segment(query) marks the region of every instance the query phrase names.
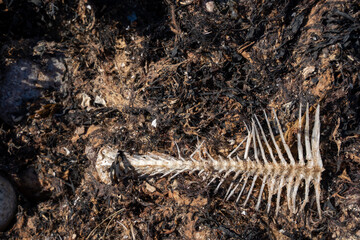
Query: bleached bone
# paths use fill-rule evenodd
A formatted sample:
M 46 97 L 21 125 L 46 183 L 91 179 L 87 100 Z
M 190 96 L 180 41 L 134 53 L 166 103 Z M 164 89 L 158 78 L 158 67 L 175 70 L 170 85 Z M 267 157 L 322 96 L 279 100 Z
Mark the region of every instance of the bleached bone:
M 299 110 L 297 141 L 298 160 L 296 160 L 285 140 L 283 132 L 275 111 L 273 110 L 274 119 L 280 136 L 280 141 L 285 151 L 285 155 L 276 140 L 269 120 L 264 110 L 264 115 L 271 141 L 267 138 L 263 127 L 257 117 L 253 117 L 251 129 L 246 125 L 248 135 L 224 160 L 221 156 L 213 157 L 206 150 L 202 150 L 203 141 L 196 149 L 189 158 L 185 158 L 180 155 L 180 150 L 176 144 L 179 156 L 175 157 L 163 154 L 155 153 L 143 155 L 130 155 L 125 153 L 120 165 L 123 170 L 132 170 L 143 176 L 161 175 L 163 177 L 170 175 L 172 179 L 183 172 L 192 173 L 196 172 L 200 174 L 205 173 L 211 179 L 208 184 L 218 179 L 218 184 L 214 191 L 215 195 L 226 181 L 230 182 L 224 198 L 227 202 L 237 192 L 236 203 L 243 197 L 243 193 L 247 191 L 243 204 L 244 208 L 249 201 L 257 182 L 261 183 L 257 196 L 256 210 L 260 209 L 262 199 L 267 197 L 266 212 L 269 213 L 273 196 L 276 196 L 275 210 L 277 216 L 280 209 L 282 190 L 286 185 L 286 203 L 291 214 L 302 212 L 309 201 L 310 185 L 314 185 L 316 203 L 319 217 L 321 218 L 320 198 L 321 194 L 320 186 L 321 174 L 324 170 L 320 152 L 320 106 L 316 108 L 312 134 L 310 143 L 310 130 L 309 107 L 307 103 L 305 117 L 304 140 L 306 156 L 304 160 L 303 151 L 303 144 L 301 136 L 302 127 L 301 104 Z M 106 147 L 100 150 L 96 165 L 100 179 L 109 184 L 111 175 L 109 171 L 105 171 L 116 160 L 117 150 Z M 299 188 L 304 185 L 304 198 L 302 202 L 298 194 Z M 244 155 L 236 154 L 246 141 Z M 296 208 L 297 202 L 300 207 Z

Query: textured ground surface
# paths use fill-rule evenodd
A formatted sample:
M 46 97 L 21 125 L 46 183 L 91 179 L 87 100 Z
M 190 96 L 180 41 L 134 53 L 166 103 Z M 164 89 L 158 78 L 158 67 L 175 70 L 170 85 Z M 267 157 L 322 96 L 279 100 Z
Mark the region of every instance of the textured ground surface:
M 14 221 L 0 237 L 6 239 L 46 238 L 53 239 L 280 239 L 360 239 L 360 75 L 360 5 L 354 1 L 214 1 L 188 1 L 94 0 L 0 1 L 0 82 L 1 88 L 0 153 L 0 173 L 14 183 L 18 197 L 18 210 Z M 153 151 L 176 156 L 175 141 L 186 156 L 194 150 L 198 138 L 206 141 L 210 153 L 225 156 L 246 136 L 245 125 L 254 113 L 260 115 L 263 109 L 276 108 L 284 128 L 294 126 L 300 103 L 321 104 L 321 149 L 325 170 L 321 184 L 323 219 L 317 219 L 315 203 L 310 204 L 305 215 L 296 220 L 289 218 L 285 210 L 276 218 L 230 202 L 223 202 L 223 192 L 214 195 L 215 184 L 207 188 L 201 178 L 184 175 L 175 180 L 163 179 L 141 179 L 131 176 L 111 185 L 106 185 L 97 180 L 94 165 L 97 152 L 103 145 L 112 145 L 130 153 L 142 154 Z M 295 129 L 289 128 L 286 135 L 288 141 L 293 143 Z M 17 63 L 22 72 L 11 75 Z M 33 83 L 35 73 L 40 83 Z

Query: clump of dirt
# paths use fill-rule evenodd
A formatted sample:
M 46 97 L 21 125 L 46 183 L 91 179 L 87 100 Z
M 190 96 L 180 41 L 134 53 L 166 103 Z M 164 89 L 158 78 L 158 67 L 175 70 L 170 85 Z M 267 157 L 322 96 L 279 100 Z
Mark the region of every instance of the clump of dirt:
M 223 239 L 256 239 L 359 238 L 359 183 L 360 91 L 359 62 L 360 6 L 353 1 L 220 1 L 190 0 L 184 1 L 97 0 L 0 1 L 0 86 L 10 87 L 14 90 L 0 90 L 0 105 L 5 109 L 0 116 L 0 172 L 17 187 L 18 209 L 15 219 L 0 236 L 8 239 L 31 238 L 109 239 L 113 238 L 152 239 Z M 278 217 L 255 212 L 251 207 L 245 209 L 233 202 L 223 202 L 221 193 L 214 195 L 214 184 L 207 188 L 204 179 L 190 175 L 184 175 L 174 180 L 126 176 L 116 183 L 107 185 L 100 182 L 94 166 L 98 150 L 104 146 L 111 145 L 131 154 L 142 154 L 153 151 L 173 155 L 177 154 L 176 141 L 185 157 L 194 151 L 198 139 L 205 140 L 209 153 L 227 156 L 246 136 L 246 126 L 254 113 L 260 116 L 263 109 L 275 108 L 280 119 L 289 123 L 288 140 L 294 138 L 295 131 L 292 127 L 297 118 L 299 104 L 307 102 L 312 106 L 321 105 L 321 151 L 325 169 L 321 183 L 323 220 L 316 219 L 315 204 L 310 203 L 307 214 L 296 220 L 287 218 L 285 212 Z M 30 84 L 19 79 L 9 85 L 7 77 L 19 61 L 19 68 L 35 66 L 32 72 L 38 73 Z M 60 70 L 46 68 L 50 60 L 62 63 Z M 27 98 L 19 93 L 20 88 L 38 93 Z M 6 104 L 11 98 L 17 99 L 15 109 L 7 109 Z M 41 79 L 59 83 L 49 87 L 39 84 Z M 15 118 L 9 114 L 22 110 Z

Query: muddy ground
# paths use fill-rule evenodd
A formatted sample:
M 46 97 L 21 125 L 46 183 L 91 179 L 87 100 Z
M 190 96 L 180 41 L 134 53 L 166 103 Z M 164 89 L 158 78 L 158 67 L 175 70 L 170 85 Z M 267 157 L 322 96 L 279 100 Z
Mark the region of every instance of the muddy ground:
M 0 82 L 1 88 L 0 173 L 12 182 L 18 195 L 17 213 L 11 225 L 0 236 L 4 239 L 360 239 L 360 234 L 360 45 L 360 4 L 355 1 L 254 1 L 156 0 L 152 1 L 132 0 L 115 1 L 85 0 L 36 0 L 20 1 L 0 0 Z M 284 211 L 278 216 L 254 211 L 254 196 L 248 209 L 233 201 L 223 202 L 223 192 L 214 195 L 215 183 L 209 186 L 199 177 L 183 174 L 176 179 L 142 178 L 128 175 L 109 185 L 99 182 L 94 166 L 98 150 L 104 146 L 114 146 L 131 154 L 158 152 L 176 156 L 176 141 L 185 157 L 193 152 L 198 139 L 204 140 L 211 154 L 225 156 L 246 136 L 245 123 L 249 123 L 253 114 L 262 115 L 262 110 L 275 108 L 285 129 L 296 121 L 300 103 L 321 106 L 321 152 L 325 169 L 321 183 L 323 219 L 318 218 L 314 201 L 310 202 L 305 214 L 294 219 Z M 295 147 L 294 134 L 287 130 L 287 139 Z

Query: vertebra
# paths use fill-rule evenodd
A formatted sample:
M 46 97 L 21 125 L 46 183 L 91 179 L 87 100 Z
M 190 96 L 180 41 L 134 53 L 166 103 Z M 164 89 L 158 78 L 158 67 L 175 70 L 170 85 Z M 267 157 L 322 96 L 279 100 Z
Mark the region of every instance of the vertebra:
M 248 191 L 242 206 L 245 207 L 251 196 L 257 180 L 261 178 L 261 185 L 255 209 L 259 209 L 264 193 L 265 185 L 267 185 L 267 204 L 266 211 L 270 212 L 272 197 L 276 194 L 276 204 L 275 215 L 279 213 L 282 189 L 286 186 L 287 205 L 292 214 L 303 211 L 309 200 L 310 185 L 314 184 L 315 195 L 319 217 L 321 217 L 320 197 L 321 193 L 320 186 L 321 174 L 324 170 L 319 148 L 320 140 L 320 106 L 316 110 L 314 124 L 310 143 L 310 132 L 309 107 L 307 103 L 305 118 L 304 140 L 306 155 L 304 159 L 301 135 L 301 104 L 299 110 L 297 141 L 298 160 L 296 161 L 285 141 L 283 132 L 275 111 L 273 110 L 274 117 L 285 153 L 281 149 L 275 138 L 273 131 L 265 111 L 264 114 L 271 141 L 266 135 L 256 115 L 253 117 L 251 128 L 247 127 L 248 135 L 224 160 L 221 156 L 213 158 L 206 149 L 202 151 L 201 143 L 189 158 L 183 158 L 179 153 L 177 158 L 164 154 L 154 153 L 143 155 L 130 155 L 125 153 L 120 164 L 121 169 L 134 171 L 142 175 L 152 176 L 161 174 L 161 178 L 172 174 L 172 179 L 183 172 L 205 174 L 211 179 L 208 184 L 219 178 L 219 182 L 215 190 L 215 194 L 226 179 L 230 179 L 230 184 L 225 195 L 225 201 L 235 196 L 238 203 L 248 187 Z M 109 173 L 103 169 L 108 169 L 115 160 L 117 155 L 117 150 L 103 148 L 99 153 L 96 166 L 100 176 L 106 183 L 111 182 L 107 177 Z M 304 180 L 304 198 L 298 210 L 296 204 L 299 187 Z M 243 156 L 236 155 L 237 151 L 245 142 L 245 150 Z M 250 178 L 252 182 L 248 185 Z

